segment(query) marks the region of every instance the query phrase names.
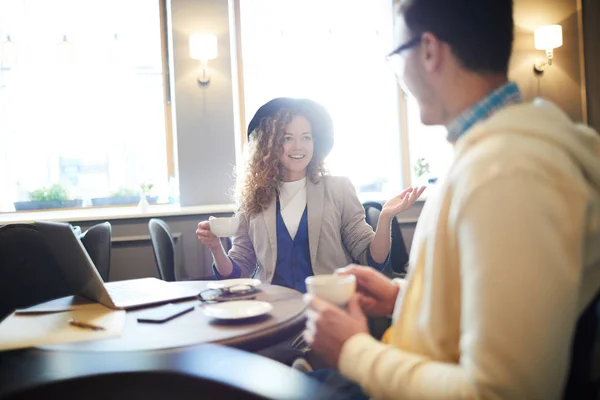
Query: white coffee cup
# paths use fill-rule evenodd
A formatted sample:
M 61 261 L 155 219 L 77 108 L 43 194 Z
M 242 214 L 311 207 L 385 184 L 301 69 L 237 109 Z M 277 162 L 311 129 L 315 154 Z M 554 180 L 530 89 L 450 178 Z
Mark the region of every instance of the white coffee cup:
M 221 217 L 213 218 L 209 219 L 210 231 L 218 237 L 230 237 L 234 235 L 237 231 L 240 222 L 238 217 L 235 216 L 231 217 Z
M 334 274 L 330 275 L 320 275 L 307 277 L 305 280 L 307 292 L 336 305 L 342 307 L 346 306 L 356 291 L 356 277 L 353 275 L 343 275 Z

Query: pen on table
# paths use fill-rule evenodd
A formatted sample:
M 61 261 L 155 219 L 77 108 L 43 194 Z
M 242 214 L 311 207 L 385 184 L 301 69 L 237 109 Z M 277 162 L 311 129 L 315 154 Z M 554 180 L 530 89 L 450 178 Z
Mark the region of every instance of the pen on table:
M 101 326 L 96 325 L 86 322 L 76 320 L 72 319 L 69 319 L 68 322 L 70 325 L 82 328 L 91 329 L 97 331 L 101 330 L 105 330 L 105 328 Z

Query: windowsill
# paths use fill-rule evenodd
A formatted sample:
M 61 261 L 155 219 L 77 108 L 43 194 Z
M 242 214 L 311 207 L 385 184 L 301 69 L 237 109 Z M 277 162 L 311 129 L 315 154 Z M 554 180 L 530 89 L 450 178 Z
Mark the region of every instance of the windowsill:
M 30 223 L 37 220 L 63 222 L 92 221 L 162 217 L 192 215 L 202 215 L 224 213 L 231 213 L 235 211 L 235 204 L 226 204 L 191 206 L 182 207 L 178 205 L 168 205 L 150 205 L 147 212 L 142 212 L 137 206 L 115 207 L 85 208 L 62 210 L 46 210 L 27 212 L 19 212 L 0 214 L 0 225 L 10 223 Z M 377 201 L 384 203 L 390 198 L 381 193 L 362 193 L 358 195 L 361 202 L 368 201 Z M 436 186 L 429 186 L 416 202 L 425 202 L 431 191 L 436 189 Z
M 112 220 L 176 216 L 210 214 L 230 213 L 235 211 L 235 205 L 231 204 L 191 206 L 184 207 L 168 204 L 170 205 L 150 205 L 147 212 L 142 212 L 137 206 L 106 208 L 87 208 L 63 210 L 41 211 L 0 214 L 0 224 L 13 223 L 29 223 L 42 220 L 45 221 L 66 222 L 87 221 Z

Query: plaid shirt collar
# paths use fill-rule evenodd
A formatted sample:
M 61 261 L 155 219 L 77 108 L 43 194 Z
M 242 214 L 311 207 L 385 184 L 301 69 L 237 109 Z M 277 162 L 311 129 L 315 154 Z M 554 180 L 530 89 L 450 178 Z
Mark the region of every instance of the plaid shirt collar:
M 485 120 L 498 110 L 512 104 L 517 104 L 522 102 L 521 93 L 516 83 L 510 81 L 497 88 L 482 99 L 466 110 L 460 115 L 447 127 L 448 133 L 447 138 L 449 142 L 454 143 L 469 129 L 478 122 Z

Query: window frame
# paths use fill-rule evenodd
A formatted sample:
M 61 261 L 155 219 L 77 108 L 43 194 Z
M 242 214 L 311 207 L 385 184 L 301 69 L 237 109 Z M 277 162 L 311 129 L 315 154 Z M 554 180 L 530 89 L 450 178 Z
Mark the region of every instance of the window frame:
M 172 28 L 168 23 L 168 7 L 167 0 L 158 0 L 160 37 L 163 91 L 163 98 L 165 129 L 165 145 L 167 168 L 167 181 L 173 176 L 177 175 L 175 163 L 175 148 L 173 126 L 173 112 L 171 98 L 171 60 L 169 51 L 170 47 L 169 45 Z M 0 211 L 0 215 L 20 214 L 24 214 L 40 212 L 62 212 L 72 210 L 108 208 L 113 208 L 132 207 L 129 205 L 95 206 L 90 204 L 84 207 L 71 208 L 47 209 L 15 211 Z M 165 203 L 156 203 L 160 205 Z

